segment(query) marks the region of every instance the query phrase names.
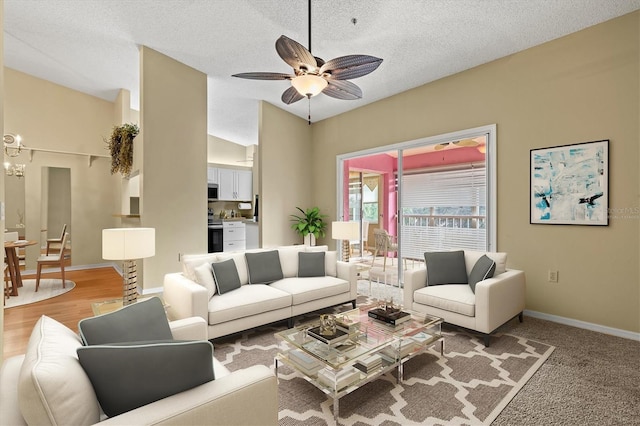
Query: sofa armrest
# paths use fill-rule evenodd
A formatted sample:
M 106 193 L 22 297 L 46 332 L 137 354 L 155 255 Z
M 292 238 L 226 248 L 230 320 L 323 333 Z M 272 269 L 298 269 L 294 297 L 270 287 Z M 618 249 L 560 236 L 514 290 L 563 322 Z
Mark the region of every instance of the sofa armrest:
M 492 278 L 477 283 L 475 288 L 476 316 L 476 329 L 481 332 L 490 333 L 503 324 L 523 311 L 525 307 L 525 289 L 526 285 L 524 272 L 519 270 L 509 270 Z
M 208 340 L 207 322 L 202 317 L 191 317 L 172 321 L 169 324 L 174 340 Z
M 426 286 L 427 276 L 426 268 L 417 268 L 417 269 L 404 270 L 403 297 L 403 305 L 405 309 L 413 310 L 414 294 L 415 291 Z
M 165 275 L 163 286 L 163 297 L 167 305 L 167 312 L 170 320 L 175 320 L 193 317 L 202 317 L 208 325 L 208 294 L 206 288 L 194 282 L 187 278 L 181 273 L 170 273 Z
M 336 264 L 337 268 L 337 277 L 345 280 L 350 283 L 350 290 L 351 296 L 354 301 L 357 297 L 357 266 L 355 263 L 351 263 L 337 260 Z
M 132 425 L 136 424 L 155 425 L 197 425 L 278 425 L 278 393 L 277 382 L 273 370 L 263 365 L 255 365 L 248 368 L 236 371 L 226 376 L 111 418 L 99 423 L 99 425 Z

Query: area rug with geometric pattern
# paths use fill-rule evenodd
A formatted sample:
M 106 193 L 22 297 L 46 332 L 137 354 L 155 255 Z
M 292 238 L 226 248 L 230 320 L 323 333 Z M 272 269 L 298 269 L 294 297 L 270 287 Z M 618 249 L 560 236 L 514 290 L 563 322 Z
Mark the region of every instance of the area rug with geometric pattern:
M 445 324 L 443 331 L 445 342 L 444 358 L 440 356 L 439 343 L 404 364 L 403 382 L 397 384 L 395 372 L 388 373 L 341 398 L 339 402 L 339 423 L 343 425 L 487 425 L 492 422 L 553 352 L 554 346 L 507 334 L 493 336 L 488 349 L 483 345 L 481 337 Z M 332 399 L 286 366 L 278 368 L 279 384 L 279 425 L 333 425 Z M 274 357 L 284 345 L 272 335 L 287 328 L 285 323 L 258 328 L 214 341 L 214 356 L 232 371 L 256 364 L 274 367 Z

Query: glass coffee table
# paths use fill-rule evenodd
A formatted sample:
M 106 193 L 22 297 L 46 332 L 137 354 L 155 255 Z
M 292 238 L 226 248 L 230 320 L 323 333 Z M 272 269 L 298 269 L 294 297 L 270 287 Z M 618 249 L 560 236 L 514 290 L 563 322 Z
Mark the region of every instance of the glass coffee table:
M 403 365 L 406 361 L 423 352 L 429 347 L 440 341 L 440 356 L 444 354 L 444 339 L 441 332 L 442 319 L 421 313 L 405 311 L 410 314 L 410 319 L 396 326 L 389 325 L 369 317 L 367 312 L 377 306 L 364 306 L 335 316 L 340 337 L 333 340 L 313 337 L 309 330 L 314 331 L 319 325 L 319 321 L 292 328 L 275 334 L 276 338 L 286 343 L 286 347 L 277 354 L 275 360 L 275 372 L 277 378 L 279 364 L 283 363 L 292 368 L 301 376 L 333 399 L 334 418 L 338 423 L 339 413 L 339 399 L 385 373 L 397 369 L 397 382 L 403 381 Z

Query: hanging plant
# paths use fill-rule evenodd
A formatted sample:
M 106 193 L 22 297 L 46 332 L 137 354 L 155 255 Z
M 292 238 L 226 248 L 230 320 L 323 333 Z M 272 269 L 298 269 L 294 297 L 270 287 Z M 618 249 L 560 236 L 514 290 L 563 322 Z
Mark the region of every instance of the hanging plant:
M 108 146 L 112 160 L 111 167 L 111 174 L 119 172 L 124 176 L 129 176 L 133 163 L 133 140 L 139 133 L 139 127 L 135 124 L 128 123 L 120 126 L 114 126 L 112 133 L 108 141 L 105 140 Z

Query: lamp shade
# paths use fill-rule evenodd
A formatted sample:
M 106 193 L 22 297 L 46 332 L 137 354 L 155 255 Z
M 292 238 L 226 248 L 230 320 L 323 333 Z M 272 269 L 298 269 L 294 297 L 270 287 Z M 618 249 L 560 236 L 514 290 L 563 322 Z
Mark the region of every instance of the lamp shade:
M 354 240 L 359 238 L 360 234 L 360 223 L 353 221 L 336 221 L 332 223 L 332 238 L 339 240 Z
M 310 97 L 315 96 L 321 92 L 329 83 L 323 78 L 319 76 L 311 74 L 306 74 L 295 77 L 291 81 L 292 86 L 302 95 Z
M 102 257 L 106 260 L 129 260 L 147 258 L 155 255 L 155 228 L 113 228 L 111 229 L 103 229 L 102 234 Z

